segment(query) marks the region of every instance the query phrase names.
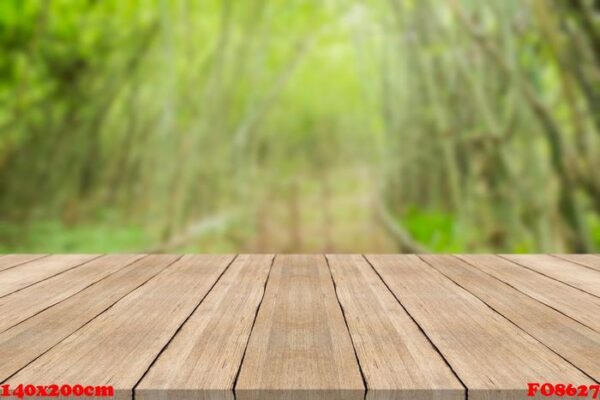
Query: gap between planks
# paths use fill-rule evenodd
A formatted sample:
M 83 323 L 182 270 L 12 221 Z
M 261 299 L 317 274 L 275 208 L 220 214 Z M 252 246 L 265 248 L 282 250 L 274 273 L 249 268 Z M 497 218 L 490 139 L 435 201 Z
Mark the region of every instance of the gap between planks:
M 8 383 L 33 382 L 48 384 L 52 382 L 94 384 L 113 384 L 117 398 L 132 398 L 133 387 L 164 347 L 174 336 L 233 260 L 235 256 L 187 256 L 181 258 L 120 299 L 103 312 L 75 331 L 66 339 L 57 344 L 23 368 L 9 379 Z M 129 357 L 122 357 L 124 351 Z M 165 314 L 170 318 L 164 319 Z
M 562 313 L 538 301 L 524 293 L 479 269 L 475 265 L 454 256 L 436 256 L 432 257 L 424 255 L 419 257 L 456 284 L 478 298 L 494 311 L 509 321 L 515 326 L 533 337 L 540 343 L 595 381 L 600 381 L 600 366 L 596 359 L 596 354 L 589 354 L 589 349 L 600 349 L 600 334 Z M 556 326 L 549 325 L 538 318 L 543 315 L 548 320 L 557 322 Z
M 0 364 L 0 382 L 5 383 L 23 369 L 76 333 L 109 310 L 122 299 L 145 285 L 165 269 L 169 267 L 182 256 L 164 255 L 151 255 L 135 262 L 93 284 L 88 288 L 62 301 L 0 333 L 0 352 L 10 361 Z M 148 263 L 148 267 L 140 269 L 139 265 Z
M 196 310 L 200 307 L 212 293 L 217 285 L 220 283 L 234 261 L 232 260 L 206 293 L 200 300 L 189 314 L 181 323 L 159 352 L 154 357 L 151 363 L 144 372 L 132 389 L 131 394 L 133 397 L 134 391 L 150 371 L 159 359 L 181 332 L 194 315 Z M 264 286 L 262 296 L 254 314 L 251 328 L 246 341 L 244 345 L 244 349 L 242 357 L 240 361 L 238 370 L 236 371 L 233 389 L 235 389 L 240 374 L 244 365 L 246 352 L 251 339 L 256 321 L 261 309 L 265 294 L 264 290 L 269 282 L 271 270 L 274 263 L 278 256 L 272 257 L 271 267 L 264 282 Z M 324 257 L 327 263 L 327 267 L 329 272 L 329 277 L 334 287 L 335 298 L 342 313 L 345 327 L 348 335 L 352 336 L 348 325 L 348 321 L 343 307 L 340 298 L 335 280 L 329 264 L 329 259 Z M 352 349 L 363 380 L 363 384 L 366 388 L 367 384 L 362 365 L 357 352 L 356 344 L 351 340 Z M 378 274 L 378 278 L 385 285 L 388 292 L 395 297 L 400 306 L 404 307 L 399 299 L 387 285 L 374 267 L 371 265 L 369 266 Z M 124 295 L 109 307 L 110 308 L 117 304 L 125 297 L 139 288 L 139 287 Z M 547 277 L 568 286 L 573 288 L 573 286 L 560 281 L 553 276 Z M 421 328 L 423 335 L 433 344 L 430 337 L 427 335 L 426 331 Z M 415 323 L 417 322 L 406 307 L 405 310 L 406 312 Z M 103 312 L 97 315 L 87 322 L 86 325 L 98 318 Z M 547 276 L 538 271 L 535 271 L 530 268 L 525 268 L 545 277 Z M 445 356 L 438 350 L 445 362 L 450 365 Z M 496 313 L 505 318 L 505 316 L 495 309 L 490 307 Z M 365 390 L 364 397 L 369 396 L 369 390 Z M 498 277 L 494 276 L 493 279 L 503 282 Z M 83 326 L 73 332 L 70 336 L 79 331 Z M 474 297 L 485 303 L 478 295 Z M 457 379 L 460 379 L 457 373 L 454 373 Z M 451 279 L 446 276 L 449 281 L 456 283 Z M 57 304 L 67 301 L 66 298 Z M 52 277 L 51 276 L 42 280 L 41 282 Z M 236 396 L 232 390 L 231 396 Z M 581 288 L 574 288 L 584 292 Z M 64 338 L 61 342 L 56 343 L 55 346 L 65 340 Z M 156 275 L 160 275 L 161 271 Z M 523 293 L 528 296 L 530 294 Z
M 579 290 L 600 298 L 600 286 L 597 282 L 600 272 L 592 268 L 585 266 L 560 258 L 544 254 L 528 254 L 518 255 L 504 254 L 499 256 L 516 264 Z

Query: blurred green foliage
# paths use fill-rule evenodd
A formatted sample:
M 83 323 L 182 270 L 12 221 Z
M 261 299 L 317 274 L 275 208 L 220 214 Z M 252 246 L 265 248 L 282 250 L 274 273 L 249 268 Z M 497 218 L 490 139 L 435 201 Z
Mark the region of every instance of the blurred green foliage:
M 0 0 L 0 252 L 216 251 L 317 251 L 376 252 L 405 251 L 470 252 L 594 251 L 600 247 L 600 158 L 600 34 L 598 10 L 592 0 L 495 0 L 491 1 L 375 0 L 271 1 L 193 0 Z
M 426 243 L 431 250 L 435 252 L 459 252 L 465 248 L 466 238 L 457 231 L 456 222 L 452 215 L 441 211 L 430 210 L 426 211 L 413 206 L 406 211 L 402 220 L 407 228 L 411 233 L 415 239 L 421 243 Z

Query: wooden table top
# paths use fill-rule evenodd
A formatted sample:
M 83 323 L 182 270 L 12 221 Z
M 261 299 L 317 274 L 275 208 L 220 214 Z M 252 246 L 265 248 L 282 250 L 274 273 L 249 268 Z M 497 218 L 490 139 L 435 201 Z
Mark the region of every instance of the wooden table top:
M 528 399 L 528 383 L 594 385 L 600 381 L 600 255 L 151 255 L 137 254 L 103 255 L 40 255 L 12 254 L 0 256 L 0 382 L 15 387 L 20 384 L 47 385 L 51 384 L 112 385 L 118 398 L 157 399 L 466 399 Z

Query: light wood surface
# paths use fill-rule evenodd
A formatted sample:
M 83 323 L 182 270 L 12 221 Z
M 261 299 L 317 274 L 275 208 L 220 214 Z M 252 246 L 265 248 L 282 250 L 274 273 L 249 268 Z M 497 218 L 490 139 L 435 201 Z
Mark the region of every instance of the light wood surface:
M 142 255 L 108 255 L 93 260 L 79 267 L 67 271 L 61 275 L 57 275 L 19 291 L 10 294 L 0 299 L 0 314 L 2 318 L 0 322 L 0 332 L 69 297 L 97 281 L 115 272 L 144 256 Z
M 99 257 L 99 255 L 55 255 L 43 258 L 14 267 L 0 271 L 0 298 L 48 278 L 69 270 L 85 263 Z
M 550 255 L 540 254 L 534 255 L 501 255 L 505 258 L 525 267 L 584 291 L 600 298 L 600 272 Z
M 414 255 L 376 255 L 367 257 L 402 304 L 427 334 L 468 389 L 470 399 L 489 399 L 492 395 L 497 399 L 524 399 L 528 382 L 550 382 L 565 381 L 579 384 L 592 384 L 592 380 L 538 341 L 497 313 L 476 297 L 451 281 Z
M 526 399 L 527 382 L 589 384 L 600 381 L 600 311 L 598 255 L 563 255 L 508 256 L 486 255 L 184 255 L 6 255 L 0 256 L 0 384 L 55 384 L 113 385 L 118 398 L 145 400 L 350 399 L 390 400 L 457 399 Z
M 47 255 L 41 254 L 7 254 L 0 256 L 0 271 L 1 271 L 38 259 L 45 257 Z
M 241 255 L 234 262 L 170 344 L 153 365 L 135 390 L 136 399 L 161 399 L 165 392 L 177 392 L 177 399 L 215 400 L 220 399 L 233 399 L 233 390 L 235 381 L 259 305 L 263 297 L 265 284 L 272 264 L 273 255 L 265 255 L 257 256 Z
M 529 334 L 572 363 L 596 381 L 600 381 L 600 334 L 565 315 L 543 304 L 463 261 L 453 256 L 422 256 L 423 259 L 454 282 L 479 298 L 494 310 L 502 315 Z
M 465 389 L 425 335 L 421 331 L 366 261 L 361 255 L 328 255 L 328 259 L 337 292 L 369 391 L 367 399 L 465 399 Z
M 586 266 L 595 270 L 600 271 L 600 256 L 593 254 L 554 254 L 555 257 L 561 258 L 571 262 Z
M 176 260 L 180 256 L 168 255 L 152 255 L 124 268 L 69 298 L 35 315 L 0 334 L 0 382 L 5 380 L 58 343 L 105 311 L 115 303 L 163 270 Z
M 248 345 L 235 391 L 237 400 L 254 399 L 260 400 L 277 399 L 329 399 L 334 400 L 363 399 L 365 390 L 353 348 L 336 295 L 329 270 L 324 255 L 284 255 L 276 257 L 257 318 Z
M 494 255 L 458 255 L 458 257 L 500 280 L 514 287 L 518 290 L 593 329 L 600 333 L 600 299 L 590 294 L 574 288 L 554 279 L 550 278 L 501 258 Z
M 8 381 L 15 386 L 24 382 L 34 382 L 41 385 L 48 385 L 56 382 L 87 385 L 113 385 L 116 398 L 131 398 L 134 387 L 162 350 L 169 342 L 182 324 L 194 310 L 232 260 L 233 256 L 198 256 L 183 257 L 170 267 L 122 299 L 111 308 L 71 335 L 24 368 Z

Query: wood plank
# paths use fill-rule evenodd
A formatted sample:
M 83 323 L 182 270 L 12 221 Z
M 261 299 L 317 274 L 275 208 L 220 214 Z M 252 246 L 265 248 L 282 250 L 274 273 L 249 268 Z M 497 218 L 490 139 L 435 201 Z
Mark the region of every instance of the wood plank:
M 180 257 L 175 255 L 153 255 L 144 258 L 95 283 L 82 291 L 28 319 L 0 334 L 0 382 L 5 380 L 32 361 L 106 310 L 122 298 L 161 272 Z
M 589 267 L 598 271 L 600 271 L 600 256 L 597 254 L 554 254 L 555 257 L 558 257 L 566 260 L 572 262 Z
M 380 400 L 465 399 L 465 389 L 439 354 L 374 271 L 361 255 L 327 255 L 335 285 L 336 292 L 343 310 L 354 345 L 367 385 L 367 399 Z
M 8 383 L 15 385 L 24 382 L 34 382 L 40 385 L 47 385 L 52 383 L 94 385 L 113 385 L 116 398 L 130 399 L 135 385 L 142 377 L 158 354 L 167 344 L 227 267 L 234 257 L 229 255 L 218 256 L 189 255 L 182 258 L 141 287 L 129 294 L 105 312 L 61 342 L 9 379 Z
M 323 255 L 278 255 L 275 260 L 265 292 L 249 342 L 235 389 L 236 399 L 242 400 L 249 399 L 363 399 L 365 390 L 348 331 L 336 297 L 332 279 Z
M 492 310 L 480 300 L 454 283 L 414 255 L 379 255 L 367 257 L 393 292 L 443 355 L 463 383 L 467 386 L 469 399 L 526 399 L 528 382 L 567 382 L 577 384 L 593 384 L 592 380 L 533 338 Z
M 20 265 L 0 272 L 0 298 L 6 295 L 29 286 L 38 282 L 76 267 L 101 256 L 99 255 L 89 255 L 78 254 L 74 255 L 54 255 Z
M 274 255 L 241 255 L 233 263 L 150 369 L 135 390 L 135 398 L 143 400 L 164 398 L 167 390 L 170 397 L 175 396 L 180 400 L 189 399 L 203 400 L 233 399 L 233 387 L 251 331 L 255 316 L 264 293 L 264 288 Z
M 421 256 L 424 260 L 450 279 L 476 296 L 512 322 L 576 366 L 597 381 L 600 381 L 600 333 L 591 329 L 555 310 L 522 293 L 505 283 L 453 256 Z
M 108 255 L 93 260 L 83 265 L 30 286 L 22 290 L 10 294 L 0 299 L 0 314 L 2 318 L 0 322 L 0 332 L 5 330 L 41 311 L 69 297 L 97 281 L 115 272 L 142 257 L 141 253 L 128 255 Z
M 504 258 L 549 277 L 560 281 L 591 294 L 600 297 L 600 272 L 549 255 L 535 254 L 529 254 L 525 255 L 500 255 Z
M 507 283 L 527 295 L 563 313 L 600 333 L 600 299 L 594 296 L 528 269 L 493 255 L 457 255 L 463 260 L 502 281 Z
M 0 256 L 0 271 L 1 271 L 38 259 L 40 259 L 46 256 L 45 254 L 8 254 Z

